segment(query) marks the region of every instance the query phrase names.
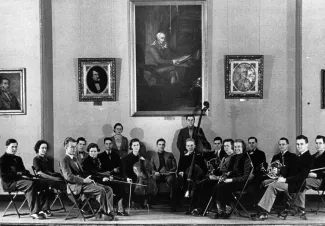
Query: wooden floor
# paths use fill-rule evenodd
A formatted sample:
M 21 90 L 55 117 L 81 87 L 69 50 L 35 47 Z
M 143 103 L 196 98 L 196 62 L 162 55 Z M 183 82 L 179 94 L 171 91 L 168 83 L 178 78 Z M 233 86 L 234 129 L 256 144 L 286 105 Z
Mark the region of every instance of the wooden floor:
M 268 221 L 253 221 L 248 218 L 242 217 L 235 215 L 230 219 L 226 220 L 221 220 L 211 219 L 208 217 L 197 217 L 185 215 L 184 210 L 174 213 L 170 212 L 170 209 L 168 205 L 154 205 L 152 209 L 148 212 L 147 210 L 130 210 L 130 216 L 126 217 L 118 217 L 118 221 L 107 221 L 89 220 L 83 221 L 80 217 L 75 219 L 63 220 L 67 212 L 53 212 L 54 216 L 48 219 L 42 220 L 33 220 L 27 215 L 22 216 L 19 218 L 15 215 L 0 217 L 0 225 L 68 225 L 141 225 L 186 225 L 325 225 L 325 210 L 323 207 L 321 213 L 316 214 L 311 212 L 307 212 L 308 221 L 306 221 L 290 215 L 287 220 L 283 220 L 274 215 L 270 215 Z M 8 201 L 1 201 L 0 206 L 0 216 L 8 203 Z M 71 203 L 66 201 L 66 202 L 68 211 L 71 207 Z M 21 212 L 28 213 L 27 205 Z M 11 208 L 8 213 L 15 213 L 13 208 Z M 312 206 L 316 204 L 313 201 Z M 253 209 L 250 213 L 254 213 Z

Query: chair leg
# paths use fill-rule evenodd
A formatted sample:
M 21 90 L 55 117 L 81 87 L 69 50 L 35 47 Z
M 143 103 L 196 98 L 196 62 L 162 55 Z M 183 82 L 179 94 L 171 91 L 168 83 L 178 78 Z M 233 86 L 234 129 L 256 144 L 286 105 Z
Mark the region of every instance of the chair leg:
M 205 209 L 203 213 L 203 216 L 205 216 L 207 212 L 208 211 L 212 201 L 213 197 L 211 196 Z

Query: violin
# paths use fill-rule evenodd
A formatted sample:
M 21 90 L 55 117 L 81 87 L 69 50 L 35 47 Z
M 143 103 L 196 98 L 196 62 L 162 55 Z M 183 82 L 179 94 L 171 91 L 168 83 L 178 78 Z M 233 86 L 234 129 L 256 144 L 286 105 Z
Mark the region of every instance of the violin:
M 134 172 L 137 176 L 137 184 L 135 187 L 134 193 L 138 195 L 144 196 L 149 195 L 156 195 L 158 191 L 156 182 L 154 178 L 153 177 L 153 167 L 151 163 L 147 160 L 141 157 L 138 162 L 136 162 L 133 166 L 133 170 Z

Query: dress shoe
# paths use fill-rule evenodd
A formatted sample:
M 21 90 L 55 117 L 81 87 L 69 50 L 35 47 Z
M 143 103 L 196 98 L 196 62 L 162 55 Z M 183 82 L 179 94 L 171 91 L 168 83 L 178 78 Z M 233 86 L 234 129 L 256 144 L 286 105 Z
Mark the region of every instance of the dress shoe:
M 306 213 L 305 211 L 301 211 L 299 214 L 300 218 L 304 220 L 307 220 Z
M 230 217 L 230 212 L 222 212 L 221 217 L 220 215 L 220 219 L 229 219 Z
M 263 221 L 267 219 L 268 219 L 268 213 L 262 212 L 263 213 L 259 213 L 254 216 L 252 216 L 252 220 L 257 221 Z
M 45 216 L 45 218 L 48 218 L 53 216 L 53 215 L 50 210 L 43 210 L 45 211 L 40 211 L 39 214 L 41 214 Z
M 221 219 L 222 213 L 223 212 L 218 213 L 220 212 L 217 213 L 210 217 L 212 219 Z
M 116 218 L 114 214 L 111 210 L 111 212 L 103 214 L 103 220 L 108 221 L 117 221 L 118 220 L 117 216 Z
M 202 215 L 202 211 L 201 211 L 198 209 L 194 209 L 193 211 L 192 209 L 191 215 L 194 216 L 198 216 Z
M 30 217 L 32 217 L 34 219 L 45 219 L 45 216 L 43 214 L 35 213 L 36 214 L 31 214 Z
M 116 215 L 121 216 L 129 216 L 129 214 L 124 210 L 123 212 L 119 211 L 116 212 Z

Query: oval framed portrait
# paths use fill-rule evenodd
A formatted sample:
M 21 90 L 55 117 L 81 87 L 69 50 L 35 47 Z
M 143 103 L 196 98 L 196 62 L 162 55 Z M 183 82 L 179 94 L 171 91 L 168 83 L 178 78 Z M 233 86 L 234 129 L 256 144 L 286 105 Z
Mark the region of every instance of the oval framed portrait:
M 116 85 L 115 62 L 115 58 L 78 58 L 78 72 L 79 94 L 79 101 L 83 102 L 90 101 L 98 102 L 105 101 L 116 101 Z

